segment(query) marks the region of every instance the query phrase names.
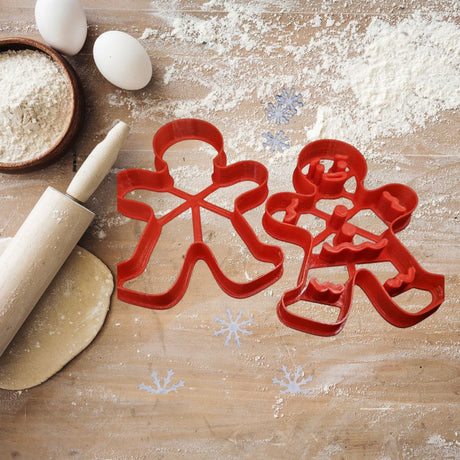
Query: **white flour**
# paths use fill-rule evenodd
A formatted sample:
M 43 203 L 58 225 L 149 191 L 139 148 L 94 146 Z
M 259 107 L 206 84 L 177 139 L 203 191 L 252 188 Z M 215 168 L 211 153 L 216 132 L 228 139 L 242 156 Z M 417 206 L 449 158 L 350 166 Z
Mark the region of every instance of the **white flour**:
M 460 101 L 460 29 L 453 23 L 445 22 L 436 17 L 424 18 L 420 12 L 394 25 L 380 19 L 373 19 L 362 37 L 354 42 L 349 56 L 340 63 L 335 63 L 334 77 L 331 83 L 331 91 L 326 100 L 328 104 L 319 106 L 315 125 L 306 131 L 309 140 L 321 137 L 340 137 L 357 144 L 368 144 L 377 138 L 409 134 L 418 128 L 423 128 L 427 121 L 433 120 L 441 111 L 458 108 Z
M 127 111 L 135 130 L 150 130 L 151 135 L 165 123 L 178 118 L 195 117 L 214 123 L 222 132 L 229 162 L 255 158 L 269 168 L 269 192 L 285 191 L 300 151 L 308 142 L 320 138 L 335 138 L 350 142 L 363 153 L 371 168 L 382 165 L 380 176 L 369 175 L 367 186 L 371 188 L 394 179 L 395 172 L 407 170 L 410 159 L 400 153 L 405 149 L 410 152 L 417 147 L 419 137 L 422 154 L 434 147 L 445 158 L 451 155 L 452 168 L 446 168 L 444 182 L 435 184 L 436 195 L 447 202 L 433 203 L 429 174 L 417 180 L 421 201 L 415 215 L 436 215 L 447 226 L 452 192 L 455 188 L 455 143 L 449 138 L 458 135 L 457 111 L 460 101 L 460 29 L 455 5 L 448 1 L 438 0 L 432 10 L 420 6 L 415 1 L 407 3 L 408 7 L 389 14 L 380 13 L 378 8 L 372 8 L 373 16 L 344 10 L 340 5 L 327 2 L 330 7 L 301 11 L 287 7 L 285 12 L 279 13 L 279 1 L 273 9 L 270 2 L 232 2 L 224 0 L 213 0 L 191 9 L 184 8 L 180 2 L 157 0 L 151 3 L 153 15 L 137 33 L 150 55 L 159 57 L 153 64 L 157 74 L 155 91 L 135 94 L 114 90 L 107 94 L 107 105 Z M 268 119 L 265 111 L 270 103 L 274 103 L 284 87 L 302 95 L 303 105 L 287 124 L 277 125 Z M 209 171 L 195 170 L 193 161 L 183 162 L 183 168 L 174 168 L 175 180 L 192 181 L 200 190 L 204 184 L 201 177 L 209 177 Z M 276 137 L 281 129 L 289 147 L 280 151 L 265 147 L 267 132 Z M 147 136 L 142 151 L 151 152 L 151 137 Z M 147 157 L 143 167 L 154 167 Z M 124 167 L 134 167 L 134 162 L 125 162 Z
M 460 101 L 460 30 L 453 17 L 430 11 L 417 11 L 397 19 L 383 15 L 368 19 L 364 31 L 352 15 L 340 14 L 271 14 L 267 5 L 257 3 L 240 5 L 222 0 L 214 0 L 204 4 L 198 12 L 174 11 L 174 2 L 163 9 L 161 2 L 155 2 L 156 16 L 167 23 L 166 33 L 149 26 L 140 36 L 146 46 L 171 47 L 171 63 L 163 69 L 163 85 L 167 88 L 195 88 L 179 99 L 148 100 L 141 104 L 120 93 L 111 96 L 110 103 L 130 106 L 133 116 L 155 118 L 160 113 L 169 118 L 194 117 L 219 120 L 219 126 L 235 126 L 235 132 L 229 138 L 237 151 L 253 149 L 263 152 L 261 133 L 272 128 L 264 117 L 264 109 L 284 87 L 293 87 L 303 95 L 304 106 L 299 115 L 297 124 L 282 127 L 290 135 L 289 129 L 295 129 L 298 139 L 289 151 L 272 154 L 268 160 L 275 163 L 291 156 L 310 140 L 327 137 L 345 140 L 370 153 L 376 140 L 413 133 L 438 117 L 444 111 L 457 108 Z
M 30 50 L 8 51 L 0 53 L 0 163 L 19 163 L 39 157 L 57 142 L 68 121 L 70 114 L 71 95 L 70 86 L 60 68 L 42 52 Z

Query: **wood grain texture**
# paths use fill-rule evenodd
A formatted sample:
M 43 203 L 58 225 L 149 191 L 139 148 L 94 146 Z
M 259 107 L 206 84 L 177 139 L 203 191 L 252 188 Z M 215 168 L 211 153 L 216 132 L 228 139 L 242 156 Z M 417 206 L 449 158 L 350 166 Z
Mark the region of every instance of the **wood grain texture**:
M 367 187 L 375 188 L 394 181 L 414 188 L 420 201 L 408 227 L 398 235 L 425 270 L 446 275 L 446 301 L 436 313 L 410 329 L 397 329 L 383 320 L 360 289 L 356 288 L 349 320 L 340 334 L 329 339 L 300 333 L 281 325 L 274 309 L 282 293 L 294 286 L 301 264 L 301 250 L 267 237 L 261 226 L 262 206 L 247 216 L 262 240 L 282 246 L 286 259 L 282 280 L 251 298 L 238 301 L 222 293 L 205 265 L 198 262 L 184 298 L 169 311 L 154 311 L 123 303 L 114 296 L 106 323 L 94 342 L 55 376 L 38 387 L 20 392 L 0 391 L 0 458 L 136 458 L 303 458 L 307 459 L 414 458 L 454 459 L 460 457 L 459 416 L 459 277 L 458 222 L 459 206 L 458 111 L 443 112 L 410 134 L 379 139 L 365 153 L 368 165 Z M 219 57 L 208 45 L 173 36 L 164 1 L 81 0 L 88 16 L 89 36 L 81 53 L 69 59 L 83 83 L 86 110 L 83 126 L 72 147 L 62 159 L 46 168 L 25 174 L 0 175 L 0 237 L 12 237 L 48 184 L 63 192 L 84 159 L 117 119 L 131 124 L 131 132 L 111 173 L 86 205 L 98 215 L 79 244 L 105 262 L 115 275 L 117 263 L 131 256 L 145 224 L 116 213 L 116 172 L 126 168 L 154 168 L 151 143 L 154 132 L 165 123 L 188 113 L 214 123 L 223 134 L 229 163 L 245 159 L 259 160 L 269 168 L 271 192 L 289 190 L 298 150 L 276 157 L 262 147 L 262 132 L 278 128 L 267 124 L 264 109 L 286 82 L 285 75 L 294 75 L 291 85 L 318 104 L 325 103 L 325 87 L 310 87 L 307 72 L 302 80 L 299 63 L 279 39 L 289 37 L 290 46 L 305 46 L 319 33 L 327 33 L 326 18 L 336 21 L 343 30 L 352 21 L 362 33 L 375 16 L 394 23 L 421 9 L 440 12 L 458 25 L 458 12 L 440 0 L 388 2 L 356 0 L 333 2 L 270 1 L 265 4 L 260 23 L 245 21 L 250 34 L 263 23 L 268 27 L 260 35 L 261 42 L 251 50 L 234 47 Z M 152 60 L 154 77 L 144 91 L 121 91 L 100 77 L 90 53 L 96 37 L 105 30 L 120 29 L 140 38 L 147 28 L 155 31 L 152 37 L 141 40 Z M 166 228 L 145 277 L 133 281 L 139 288 L 162 289 L 173 281 L 190 240 L 190 220 L 184 217 Z M 204 236 L 228 275 L 240 280 L 268 268 L 255 262 L 228 223 L 205 215 Z M 178 146 L 165 155 L 179 185 L 200 191 L 211 175 L 211 155 L 207 149 Z M 5 0 L 0 8 L 0 37 L 21 36 L 41 40 L 34 23 L 33 0 Z M 229 4 L 212 2 L 185 0 L 171 3 L 169 16 L 201 18 L 208 21 L 226 16 Z M 284 127 L 294 147 L 306 145 L 306 127 L 315 123 L 315 113 L 303 110 Z M 241 335 L 239 347 L 233 339 L 224 347 L 225 335 L 215 335 L 223 326 L 215 319 L 228 320 L 227 308 L 234 317 L 241 311 L 250 335 Z M 283 365 L 292 373 L 302 365 L 307 394 L 283 394 L 273 379 L 283 379 Z M 138 386 L 154 386 L 153 371 L 163 380 L 172 369 L 170 386 L 183 381 L 184 385 L 167 394 L 149 393 Z M 134 198 L 152 203 L 161 213 L 175 205 L 173 200 L 136 190 Z M 229 85 L 238 97 L 235 104 L 212 84 L 225 82 L 227 77 L 242 83 Z M 319 28 L 297 26 L 313 21 L 318 14 L 323 19 Z M 257 70 L 268 75 L 265 88 L 258 87 Z M 231 189 L 214 199 L 222 202 L 240 191 Z M 378 275 L 384 280 L 392 275 L 392 268 L 384 265 Z M 403 303 L 408 308 L 418 301 L 408 298 Z M 205 98 L 219 93 L 223 100 Z M 362 225 L 376 225 L 365 217 Z M 271 54 L 266 52 L 270 44 L 276 45 Z

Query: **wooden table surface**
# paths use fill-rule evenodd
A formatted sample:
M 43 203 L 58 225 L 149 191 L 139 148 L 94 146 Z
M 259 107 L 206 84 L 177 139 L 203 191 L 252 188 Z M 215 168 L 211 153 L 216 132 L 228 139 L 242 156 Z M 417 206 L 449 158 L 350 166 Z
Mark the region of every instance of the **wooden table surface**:
M 458 235 L 459 119 L 457 109 L 443 101 L 429 114 L 429 98 L 410 116 L 408 129 L 385 128 L 394 119 L 376 114 L 330 83 L 348 78 L 338 71 L 363 56 L 364 37 L 376 20 L 382 32 L 395 30 L 405 21 L 420 27 L 422 13 L 441 29 L 449 23 L 457 34 L 449 48 L 440 43 L 438 52 L 458 68 L 458 12 L 454 2 L 438 0 L 387 2 L 352 0 L 345 2 L 298 1 L 243 2 L 210 1 L 82 0 L 90 26 L 84 50 L 69 59 L 83 83 L 86 105 L 85 123 L 71 149 L 58 162 L 34 173 L 0 175 L 0 237 L 12 237 L 48 184 L 63 191 L 88 153 L 119 118 L 129 123 L 132 131 L 112 171 L 87 204 L 98 216 L 79 244 L 101 258 L 116 275 L 116 264 L 130 257 L 145 225 L 119 215 L 116 206 L 116 172 L 128 168 L 154 168 L 151 144 L 154 133 L 167 122 L 188 116 L 212 122 L 223 134 L 228 162 L 252 159 L 268 167 L 270 193 L 293 189 L 290 179 L 300 150 L 326 126 L 317 107 L 342 107 L 341 115 L 354 114 L 357 130 L 337 131 L 336 137 L 353 142 L 368 160 L 367 188 L 375 188 L 391 182 L 403 183 L 415 189 L 420 201 L 408 227 L 397 236 L 426 270 L 445 275 L 446 300 L 437 312 L 412 328 L 399 329 L 384 321 L 361 290 L 355 287 L 350 317 L 341 334 L 328 338 L 302 333 L 284 326 L 277 318 L 276 305 L 283 292 L 295 286 L 302 259 L 300 248 L 272 240 L 261 228 L 262 205 L 248 215 L 261 240 L 279 245 L 285 253 L 284 275 L 278 282 L 251 298 L 236 300 L 221 291 L 204 262 L 197 264 L 184 298 L 170 310 L 156 311 L 124 303 L 114 294 L 105 325 L 92 344 L 51 379 L 27 391 L 0 391 L 0 458 L 78 458 L 87 459 L 150 458 L 280 458 L 333 459 L 460 458 L 459 375 L 459 299 L 460 295 Z M 97 71 L 90 50 L 99 33 L 114 29 L 126 31 L 141 41 L 152 60 L 154 78 L 144 90 L 129 92 L 112 87 Z M 151 293 L 169 289 L 192 237 L 190 216 L 184 215 L 165 227 L 151 265 L 131 286 Z M 268 268 L 254 260 L 227 221 L 203 213 L 204 238 L 215 253 L 225 274 L 242 282 Z M 212 151 L 190 142 L 168 151 L 166 157 L 177 186 L 195 193 L 210 182 Z M 42 40 L 35 25 L 33 0 L 0 0 L 0 37 L 23 36 Z M 302 95 L 303 106 L 287 122 L 277 126 L 266 114 L 283 88 Z M 139 190 L 134 198 L 150 203 L 160 214 L 177 203 Z M 290 146 L 281 152 L 264 145 L 264 133 L 282 131 Z M 221 206 L 229 203 L 243 190 L 228 188 L 214 197 Z M 280 383 L 293 378 L 297 367 L 303 376 L 297 379 L 298 391 L 288 394 Z M 240 314 L 240 346 L 225 327 Z M 153 373 L 162 381 L 171 374 L 161 393 L 149 392 L 142 385 L 156 389 Z M 403 308 L 420 307 L 419 298 L 407 296 L 400 301 Z M 387 264 L 378 273 L 383 280 L 395 275 Z M 345 281 L 343 270 L 330 275 L 336 284 Z M 375 232 L 377 223 L 369 217 L 362 223 Z M 420 38 L 420 58 L 428 45 Z M 396 118 L 401 108 L 389 106 Z

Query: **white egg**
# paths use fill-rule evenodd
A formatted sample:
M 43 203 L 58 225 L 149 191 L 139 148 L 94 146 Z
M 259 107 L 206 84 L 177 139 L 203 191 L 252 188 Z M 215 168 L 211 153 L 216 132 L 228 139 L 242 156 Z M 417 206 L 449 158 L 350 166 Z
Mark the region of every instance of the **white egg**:
M 132 90 L 140 89 L 146 86 L 149 82 L 152 76 L 152 67 L 150 59 L 146 51 L 138 40 L 126 33 L 119 31 L 109 31 L 102 34 L 96 39 L 93 49 L 93 54 L 96 65 L 103 76 L 114 85 L 123 89 Z
M 37 0 L 35 7 L 35 18 L 38 29 L 44 40 L 53 48 L 66 55 L 75 55 L 80 51 L 84 44 L 87 34 L 87 22 L 85 12 L 77 0 Z

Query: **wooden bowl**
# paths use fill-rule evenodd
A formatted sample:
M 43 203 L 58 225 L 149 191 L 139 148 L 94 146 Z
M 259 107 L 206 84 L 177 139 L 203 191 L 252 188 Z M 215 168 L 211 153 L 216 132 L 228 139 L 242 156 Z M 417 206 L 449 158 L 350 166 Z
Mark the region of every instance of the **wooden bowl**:
M 9 50 L 18 50 L 29 49 L 39 51 L 48 55 L 62 70 L 64 75 L 67 79 L 71 89 L 71 114 L 62 131 L 60 136 L 54 144 L 44 152 L 37 152 L 37 156 L 32 159 L 21 162 L 0 162 L 0 172 L 14 173 L 19 172 L 25 172 L 36 169 L 56 160 L 65 153 L 81 126 L 83 120 L 84 110 L 84 98 L 82 88 L 78 78 L 74 70 L 64 57 L 48 46 L 31 39 L 19 37 L 0 39 L 0 53 Z

